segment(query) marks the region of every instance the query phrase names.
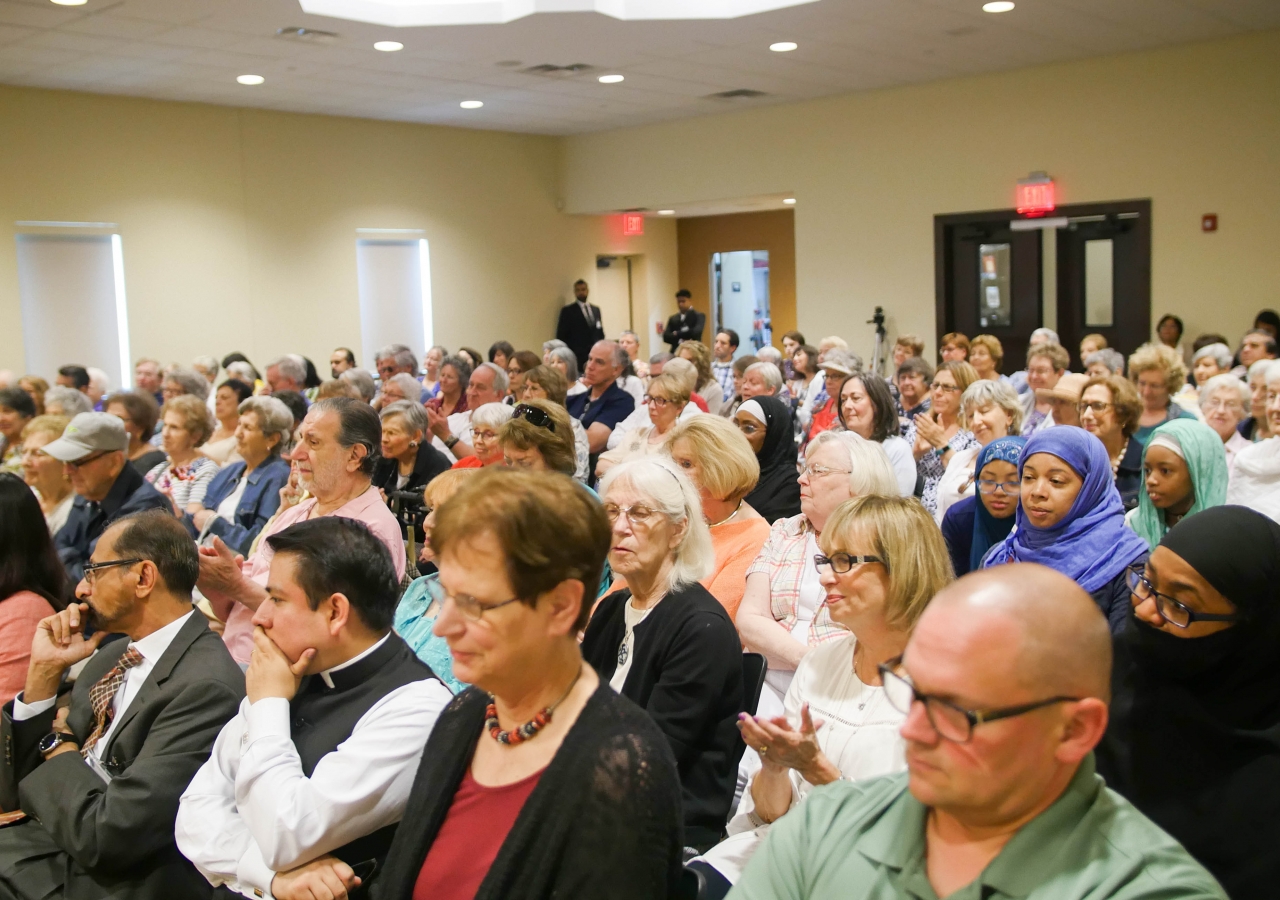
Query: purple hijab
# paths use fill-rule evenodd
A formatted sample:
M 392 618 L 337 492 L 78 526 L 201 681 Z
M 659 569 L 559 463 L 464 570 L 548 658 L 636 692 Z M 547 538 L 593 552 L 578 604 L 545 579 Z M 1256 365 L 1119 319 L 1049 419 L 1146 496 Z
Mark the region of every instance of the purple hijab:
M 1034 435 L 1023 448 L 1019 468 L 1020 478 L 1027 459 L 1038 453 L 1049 453 L 1061 459 L 1083 479 L 1083 484 L 1070 510 L 1060 522 L 1046 529 L 1031 526 L 1019 504 L 1014 531 L 1002 542 L 995 546 L 984 561 L 984 567 L 1010 562 L 1030 562 L 1045 565 L 1070 577 L 1086 591 L 1091 593 L 1107 585 L 1129 565 L 1149 550 L 1145 541 L 1125 525 L 1123 504 L 1116 488 L 1108 454 L 1100 440 L 1080 427 L 1056 426 Z

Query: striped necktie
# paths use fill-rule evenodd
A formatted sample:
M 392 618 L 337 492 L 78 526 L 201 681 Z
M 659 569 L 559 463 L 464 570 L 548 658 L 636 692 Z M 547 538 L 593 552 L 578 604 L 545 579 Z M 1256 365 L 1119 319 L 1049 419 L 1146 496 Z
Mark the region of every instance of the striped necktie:
M 95 745 L 106 731 L 114 716 L 113 699 L 124 682 L 127 671 L 143 662 L 144 658 L 135 647 L 130 646 L 126 652 L 121 656 L 116 665 L 93 686 L 90 691 L 91 708 L 94 715 L 95 726 L 81 750 L 82 756 L 87 758 Z

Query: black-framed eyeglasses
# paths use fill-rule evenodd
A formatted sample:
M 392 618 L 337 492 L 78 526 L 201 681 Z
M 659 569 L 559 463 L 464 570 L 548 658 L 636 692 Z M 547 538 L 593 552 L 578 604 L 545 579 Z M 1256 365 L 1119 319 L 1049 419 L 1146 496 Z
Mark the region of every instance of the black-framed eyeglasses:
M 1091 411 L 1096 415 L 1100 415 L 1108 409 L 1113 407 L 1112 403 L 1101 401 L 1080 401 L 1076 406 L 1078 414 L 1082 415 L 1087 411 Z
M 966 709 L 944 698 L 919 692 L 907 676 L 896 671 L 901 659 L 887 661 L 878 667 L 887 699 L 894 708 L 905 715 L 909 714 L 915 702 L 923 703 L 930 726 L 944 739 L 957 743 L 966 743 L 971 739 L 973 728 L 981 724 L 1019 716 L 1038 709 L 1065 702 L 1075 702 L 1083 698 L 1067 696 L 1057 696 L 1031 703 L 1007 707 L 974 710 Z
M 1019 495 L 1020 491 L 1020 482 L 1016 480 L 1012 481 L 999 482 L 989 479 L 978 479 L 976 483 L 979 491 L 983 494 L 990 495 L 995 494 L 998 490 L 1008 495 Z
M 111 560 L 95 563 L 90 563 L 83 566 L 83 575 L 86 582 L 92 585 L 97 577 L 97 572 L 109 568 L 137 564 L 146 560 L 142 558 L 127 558 L 129 559 Z
M 1129 567 L 1126 577 L 1127 584 L 1131 593 L 1141 601 L 1153 599 L 1158 613 L 1164 621 L 1178 628 L 1185 628 L 1197 621 L 1237 622 L 1242 617 L 1237 614 L 1213 614 L 1197 612 L 1170 596 L 1156 591 L 1151 581 L 1146 577 L 1144 564 Z
M 879 563 L 887 566 L 880 557 L 872 555 L 852 555 L 842 551 L 838 551 L 829 555 L 817 554 L 813 557 L 815 566 L 820 569 L 825 566 L 830 566 L 835 574 L 843 574 L 849 572 L 856 565 L 875 563 Z
M 64 463 L 68 468 L 77 469 L 87 465 L 115 451 L 103 451 L 80 459 Z
M 545 411 L 536 407 L 525 404 L 518 404 L 513 411 L 514 417 L 524 419 L 536 427 L 544 428 L 555 433 L 555 423 L 551 416 Z

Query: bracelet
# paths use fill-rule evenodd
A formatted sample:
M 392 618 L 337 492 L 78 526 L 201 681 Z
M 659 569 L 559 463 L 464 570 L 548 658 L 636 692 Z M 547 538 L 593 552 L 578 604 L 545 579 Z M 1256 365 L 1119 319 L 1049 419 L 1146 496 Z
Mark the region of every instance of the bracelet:
M 443 442 L 447 448 L 451 450 L 459 442 L 459 438 L 455 435 L 451 435 Z

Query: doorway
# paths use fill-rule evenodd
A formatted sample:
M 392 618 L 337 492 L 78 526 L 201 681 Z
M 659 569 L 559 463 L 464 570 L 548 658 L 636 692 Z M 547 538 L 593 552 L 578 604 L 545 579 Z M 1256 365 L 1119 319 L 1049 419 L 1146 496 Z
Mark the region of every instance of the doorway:
M 772 317 L 770 297 L 770 281 L 769 252 L 762 250 L 748 250 L 713 253 L 711 257 L 711 339 L 721 330 L 731 329 L 739 335 L 739 346 L 734 355 L 752 354 L 772 343 Z
M 1150 338 L 1150 259 L 1151 205 L 1149 199 L 1059 207 L 1050 218 L 1021 219 L 1013 209 L 935 216 L 935 275 L 937 338 L 949 332 L 992 334 L 1001 340 L 1004 352 L 1003 370 L 1006 374 L 1024 367 L 1029 339 L 1034 329 L 1047 325 L 1057 331 L 1078 372 L 1084 369 L 1076 354 L 1081 338 L 1090 332 L 1104 335 L 1111 346 L 1126 356 Z

